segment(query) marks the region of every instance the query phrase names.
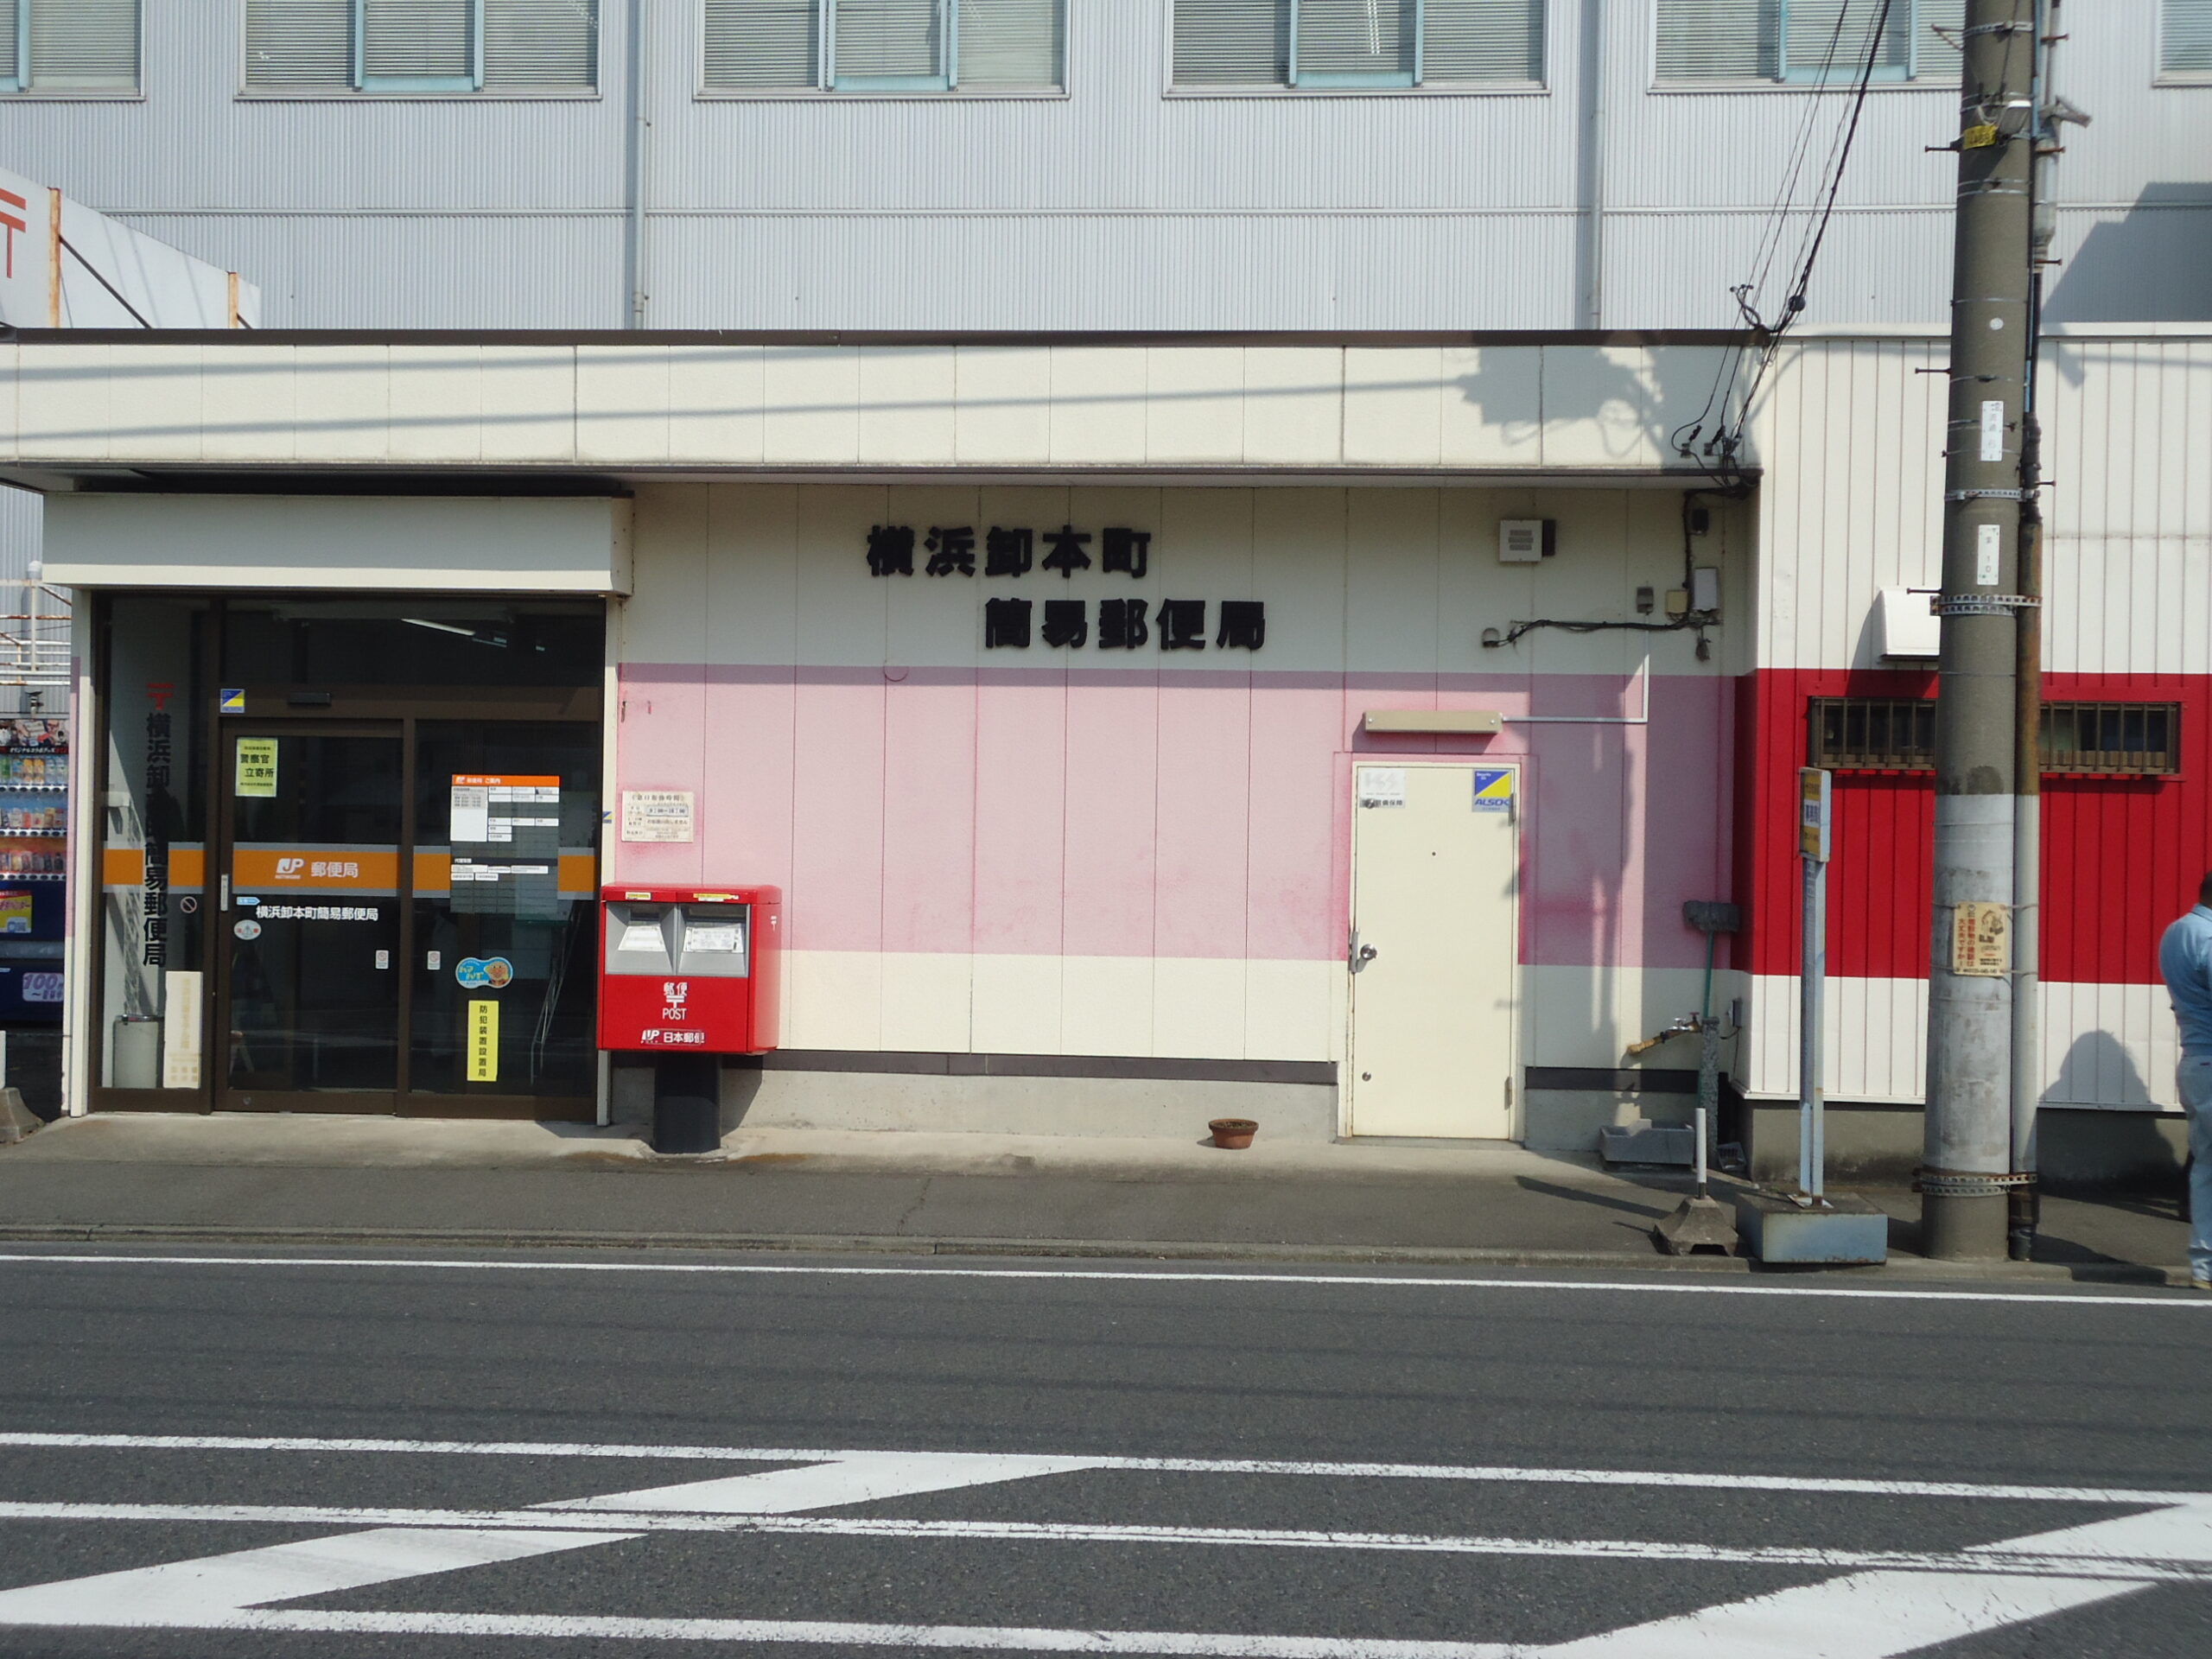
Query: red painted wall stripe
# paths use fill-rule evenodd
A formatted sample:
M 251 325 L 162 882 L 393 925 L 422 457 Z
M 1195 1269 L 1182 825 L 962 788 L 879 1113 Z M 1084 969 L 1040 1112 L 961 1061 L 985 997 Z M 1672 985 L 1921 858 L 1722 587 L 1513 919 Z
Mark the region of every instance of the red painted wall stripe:
M 2049 674 L 2044 684 L 2046 698 L 2180 702 L 2182 775 L 2152 779 L 2050 777 L 2044 778 L 2041 971 L 2045 980 L 2099 983 L 2157 983 L 2157 939 L 2169 921 L 2190 904 L 2212 855 L 2212 677 Z M 1934 674 L 1918 671 L 1765 671 L 1739 683 L 1738 889 L 1748 913 L 1738 958 L 1759 974 L 1795 974 L 1799 962 L 1800 871 L 1796 849 L 1796 773 L 1807 757 L 1807 700 L 1831 696 L 1932 696 Z M 1849 976 L 1924 977 L 1928 965 L 1933 788 L 1928 774 L 1844 773 L 1835 778 L 1835 836 L 1829 888 L 1829 972 Z

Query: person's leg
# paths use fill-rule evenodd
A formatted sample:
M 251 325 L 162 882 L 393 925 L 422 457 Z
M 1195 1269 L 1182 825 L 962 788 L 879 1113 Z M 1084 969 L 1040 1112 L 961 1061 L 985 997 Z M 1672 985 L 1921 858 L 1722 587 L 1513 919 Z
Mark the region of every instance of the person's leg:
M 2188 1116 L 2192 1163 L 2189 1175 L 2191 1211 L 2190 1264 L 2194 1279 L 2212 1281 L 2212 1058 L 2190 1057 L 2182 1060 L 2178 1072 L 2179 1093 Z

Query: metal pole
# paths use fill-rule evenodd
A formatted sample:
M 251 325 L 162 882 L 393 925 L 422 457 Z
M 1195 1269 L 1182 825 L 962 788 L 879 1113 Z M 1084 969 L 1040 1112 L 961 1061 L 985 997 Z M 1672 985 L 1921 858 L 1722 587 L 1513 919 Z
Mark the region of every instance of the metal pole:
M 1959 906 L 1991 906 L 2009 918 L 2013 882 L 2020 441 L 2029 340 L 2035 0 L 1967 0 L 1965 26 L 1948 429 L 1936 745 L 1923 1250 L 1938 1259 L 2002 1259 L 2006 1253 L 2006 1175 L 2012 1166 L 2012 987 L 2007 963 L 1958 945 Z
M 629 0 L 626 93 L 630 111 L 629 147 L 626 167 L 625 280 L 624 326 L 632 328 L 645 327 L 648 304 L 645 276 L 646 199 L 650 123 L 647 97 L 648 0 Z

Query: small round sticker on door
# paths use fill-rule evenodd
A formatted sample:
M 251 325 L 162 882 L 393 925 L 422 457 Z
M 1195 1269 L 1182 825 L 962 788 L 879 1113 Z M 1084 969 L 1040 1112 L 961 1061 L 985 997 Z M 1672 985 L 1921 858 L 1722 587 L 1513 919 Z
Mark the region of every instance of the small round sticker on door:
M 260 938 L 263 930 L 261 922 L 252 918 L 245 918 L 234 923 L 232 930 L 235 938 L 242 941 L 251 941 Z

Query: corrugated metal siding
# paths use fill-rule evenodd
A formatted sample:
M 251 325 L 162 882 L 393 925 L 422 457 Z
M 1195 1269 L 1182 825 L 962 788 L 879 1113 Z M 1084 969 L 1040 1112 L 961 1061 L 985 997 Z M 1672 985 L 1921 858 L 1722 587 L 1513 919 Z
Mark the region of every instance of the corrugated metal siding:
M 653 321 L 744 325 L 1437 328 L 1572 326 L 1578 319 L 1570 267 L 1580 156 L 1580 5 L 1553 0 L 1547 92 L 1508 96 L 1164 97 L 1164 0 L 1070 6 L 1067 99 L 694 99 L 701 73 L 691 1 L 657 7 L 652 84 Z M 243 213 L 254 222 L 190 233 L 254 252 L 233 263 L 272 289 L 269 324 L 388 326 L 505 323 L 601 327 L 621 317 L 620 271 L 579 249 L 567 216 L 622 211 L 626 5 L 605 5 L 599 99 L 238 99 L 240 7 L 149 7 L 144 103 L 22 103 L 9 110 L 11 163 L 151 230 L 188 239 L 169 213 Z M 1652 93 L 1649 4 L 1606 7 L 1605 320 L 1619 327 L 1724 323 L 1808 110 L 1825 136 L 1846 100 L 1789 92 Z M 2063 90 L 2104 118 L 2069 146 L 2054 315 L 2212 316 L 2212 281 L 2193 253 L 2212 226 L 2212 100 L 2190 89 L 2150 89 L 2151 0 L 2109 0 L 2070 19 Z M 1941 321 L 1952 168 L 1923 148 L 1948 137 L 1948 95 L 1907 89 L 1873 97 L 1811 298 L 1814 321 Z M 468 237 L 426 236 L 412 217 L 470 210 L 503 214 Z M 794 232 L 762 214 L 853 215 Z M 453 270 L 441 252 L 465 243 L 474 269 Z M 836 265 L 791 264 L 818 245 Z M 906 219 L 942 215 L 925 233 Z

